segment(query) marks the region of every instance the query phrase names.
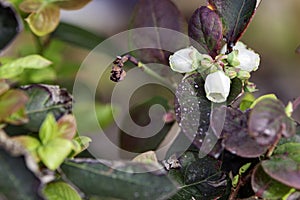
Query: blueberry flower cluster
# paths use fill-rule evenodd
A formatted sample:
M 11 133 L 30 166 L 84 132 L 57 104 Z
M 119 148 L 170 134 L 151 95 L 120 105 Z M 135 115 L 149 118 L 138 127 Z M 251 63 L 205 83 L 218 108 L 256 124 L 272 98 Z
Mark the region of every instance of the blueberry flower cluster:
M 220 55 L 216 56 L 214 60 L 210 55 L 199 53 L 193 46 L 183 49 L 179 50 L 169 57 L 170 66 L 172 70 L 177 72 L 184 73 L 192 73 L 199 72 L 205 80 L 204 88 L 206 93 L 207 98 L 211 101 L 217 103 L 221 103 L 226 101 L 230 91 L 230 86 L 231 82 L 230 79 L 237 78 L 241 79 L 245 84 L 250 77 L 250 72 L 257 70 L 260 63 L 260 59 L 259 55 L 252 50 L 247 48 L 247 46 L 241 42 L 237 42 L 230 54 L 226 55 L 225 56 L 226 46 L 223 47 Z

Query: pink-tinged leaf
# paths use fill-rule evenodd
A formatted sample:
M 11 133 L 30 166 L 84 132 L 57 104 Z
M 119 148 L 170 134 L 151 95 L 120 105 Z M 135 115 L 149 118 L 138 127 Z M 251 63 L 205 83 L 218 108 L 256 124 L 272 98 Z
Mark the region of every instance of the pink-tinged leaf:
M 70 115 L 65 115 L 59 119 L 57 123 L 58 127 L 58 131 L 60 135 L 60 137 L 70 140 L 75 136 L 77 128 L 76 123 L 75 117 L 74 116 L 69 114 Z
M 1 121 L 8 117 L 15 112 L 16 112 L 23 107 L 24 107 L 26 102 L 27 102 L 28 98 L 24 92 L 17 90 L 10 90 L 0 96 L 0 121 Z
M 253 158 L 258 157 L 263 154 L 267 151 L 267 146 L 263 146 L 258 144 L 255 139 L 250 136 L 247 131 L 248 127 L 247 123 L 249 112 L 241 112 L 240 110 L 227 107 L 221 107 L 218 109 L 226 109 L 226 117 L 222 133 L 222 144 L 226 150 L 230 151 L 233 154 L 243 157 L 249 158 Z
M 249 135 L 255 138 L 256 142 L 262 145 L 270 145 L 274 143 L 281 135 L 285 137 L 290 137 L 294 135 L 296 131 L 295 124 L 293 120 L 287 116 L 285 112 L 285 108 L 282 103 L 278 100 L 270 98 L 266 98 L 258 102 L 253 108 L 250 114 L 248 123 L 249 127 L 248 132 L 249 130 Z

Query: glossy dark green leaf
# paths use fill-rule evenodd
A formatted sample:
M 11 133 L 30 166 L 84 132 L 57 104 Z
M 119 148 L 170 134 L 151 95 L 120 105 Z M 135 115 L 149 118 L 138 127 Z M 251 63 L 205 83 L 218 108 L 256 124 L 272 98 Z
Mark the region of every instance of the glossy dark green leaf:
M 178 169 L 171 169 L 169 172 L 169 176 L 176 180 L 180 185 L 179 192 L 174 195 L 170 200 L 195 199 L 201 199 L 205 200 L 216 199 L 220 198 L 222 196 L 226 196 L 226 187 L 227 183 L 226 176 L 220 171 L 220 167 L 218 161 L 209 157 L 199 158 L 197 153 L 189 152 L 189 151 L 180 156 L 179 161 L 182 167 Z
M 247 130 L 248 128 L 248 118 L 249 112 L 244 113 L 237 109 L 230 108 L 225 106 L 217 109 L 213 112 L 221 112 L 224 108 L 226 111 L 226 117 L 222 133 L 222 143 L 223 147 L 232 153 L 242 157 L 250 158 L 254 158 L 259 156 L 266 152 L 268 146 L 262 146 L 257 143 L 256 140 L 249 135 Z
M 162 129 L 156 134 L 153 136 L 149 137 L 149 132 L 140 132 L 139 137 L 135 137 L 125 133 L 125 132 L 121 131 L 120 136 L 120 142 L 121 148 L 127 151 L 134 152 L 138 152 L 140 153 L 151 150 L 156 149 L 165 137 L 173 124 L 169 123 L 164 125 Z M 130 109 L 130 116 L 124 118 L 123 124 L 124 128 L 128 122 L 128 117 L 132 117 L 139 126 L 145 126 L 152 122 L 151 121 L 148 114 L 147 114 L 152 105 L 158 104 L 163 106 L 167 110 L 169 110 L 168 101 L 161 97 L 154 97 L 149 100 L 139 105 L 135 106 Z M 162 120 L 162 116 L 161 117 Z
M 164 171 L 154 172 L 149 168 L 154 166 L 153 165 L 134 162 L 122 162 L 120 161 L 116 162 L 101 160 L 92 160 L 76 159 L 67 161 L 60 167 L 68 179 L 74 184 L 83 192 L 88 196 L 109 197 L 114 198 L 131 200 L 136 199 L 150 200 L 157 199 L 166 199 L 172 195 L 177 191 L 177 185 L 167 177 Z M 142 172 L 144 173 L 137 173 Z
M 262 162 L 262 166 L 265 172 L 274 179 L 284 184 L 297 189 L 299 190 L 300 188 L 300 143 L 287 143 L 277 147 L 275 151 L 270 160 L 266 160 Z
M 285 108 L 282 103 L 278 100 L 270 98 L 266 98 L 258 102 L 253 108 L 250 114 L 248 125 L 249 125 L 249 132 L 250 136 L 254 137 L 257 143 L 264 145 L 270 145 L 274 143 L 277 139 L 281 135 L 285 137 L 290 137 L 294 135 L 296 131 L 295 125 L 293 120 L 288 117 L 285 112 Z
M 22 28 L 21 20 L 19 16 L 16 12 L 12 7 L 12 6 L 7 3 L 8 2 L 1 1 L 0 4 L 0 51 L 1 51 L 11 42 L 12 42 L 17 35 L 21 30 Z
M 178 86 L 176 93 L 175 110 L 177 121 L 183 132 L 191 141 L 193 141 L 196 146 L 200 148 L 205 137 L 209 126 L 210 118 L 211 106 L 211 102 L 206 98 L 206 94 L 204 90 L 204 81 L 200 74 L 194 74 L 182 80 L 182 81 Z
M 43 189 L 43 193 L 46 198 L 50 200 L 57 200 L 61 199 L 66 200 L 81 200 L 81 198 L 77 191 L 74 188 L 68 184 L 64 182 L 54 182 L 47 184 Z
M 229 95 L 227 99 L 228 104 L 231 104 L 242 92 L 243 88 L 243 84 L 241 80 L 237 78 L 235 78 L 231 80 L 231 86 Z
M 229 48 L 232 48 L 233 46 L 239 39 L 242 35 L 249 23 L 253 15 L 254 15 L 256 6 L 257 0 L 209 0 L 209 4 L 213 7 L 222 19 L 224 26 L 223 34 L 226 39 Z
M 209 7 L 202 6 L 195 11 L 191 18 L 189 22 L 189 36 L 199 43 L 201 45 L 202 49 L 198 49 L 200 53 L 207 53 L 213 57 L 217 56 L 219 54 L 219 50 L 221 49 L 223 35 L 222 34 L 222 22 L 220 18 L 216 12 L 208 8 Z
M 7 199 L 37 200 L 42 199 L 39 195 L 39 191 L 40 181 L 33 172 L 28 169 L 26 163 L 29 163 L 29 160 L 24 161 L 26 159 L 24 155 L 25 151 L 17 142 L 10 139 L 0 130 L 0 190 L 0 197 Z
M 265 172 L 261 166 L 262 165 L 258 165 L 254 170 L 253 174 L 252 175 L 251 182 L 252 188 L 256 194 L 256 196 L 266 199 L 272 199 L 276 200 L 278 199 L 282 199 L 283 196 L 289 192 L 291 188 L 273 179 L 267 174 Z
M 97 35 L 81 28 L 76 26 L 65 23 L 61 22 L 63 23 L 60 23 L 56 30 L 50 35 L 55 38 L 83 48 L 92 49 L 96 47 L 99 44 L 105 39 L 103 36 Z
M 21 88 L 30 97 L 26 105 L 26 112 L 29 119 L 29 123 L 25 126 L 30 130 L 36 132 L 38 131 L 42 123 L 46 117 L 48 113 L 52 113 L 56 119 L 60 118 L 62 116 L 71 112 L 72 104 L 72 96 L 64 89 L 59 88 L 59 86 L 38 84 L 34 85 L 25 86 Z
M 168 0 L 139 0 L 136 5 L 130 26 L 130 28 L 151 27 L 158 27 L 165 28 L 184 33 L 187 33 L 187 24 L 185 19 L 176 6 L 172 1 Z M 134 54 L 144 63 L 153 62 L 158 62 L 168 64 L 169 60 L 170 52 L 164 51 L 163 47 L 170 46 L 177 50 L 185 47 L 188 45 L 187 41 L 179 40 L 174 40 L 172 35 L 167 36 L 156 29 L 156 34 L 153 34 L 153 32 L 149 32 L 137 33 L 133 32 L 130 36 L 130 46 L 134 47 L 137 46 L 141 46 L 140 43 L 150 45 L 157 44 L 155 45 L 161 49 L 146 49 L 137 51 L 136 50 Z

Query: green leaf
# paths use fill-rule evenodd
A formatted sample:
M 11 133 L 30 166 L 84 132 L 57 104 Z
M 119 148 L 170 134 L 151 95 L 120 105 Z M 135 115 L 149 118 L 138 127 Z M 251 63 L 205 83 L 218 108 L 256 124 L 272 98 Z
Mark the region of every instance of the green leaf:
M 249 23 L 253 15 L 254 15 L 257 1 L 255 0 L 208 0 L 209 3 L 213 8 L 219 14 L 222 19 L 224 26 L 223 34 L 229 47 L 232 48 L 232 47 L 239 39 L 242 35 Z
M 246 163 L 246 164 L 242 166 L 239 170 L 239 175 L 241 175 L 247 171 L 251 165 L 251 163 Z
M 45 166 L 51 170 L 56 170 L 63 162 L 66 157 L 70 154 L 73 147 L 73 145 L 71 141 L 64 139 L 58 138 L 57 138 L 50 140 L 47 144 L 43 144 L 45 145 L 39 147 L 37 151 L 38 155 L 43 163 L 45 164 Z
M 182 167 L 179 169 L 171 169 L 169 172 L 169 176 L 175 180 L 180 184 L 179 192 L 174 195 L 170 200 L 195 199 L 217 199 L 222 196 L 226 196 L 226 187 L 227 183 L 226 176 L 220 171 L 220 167 L 217 160 L 215 160 L 209 157 L 199 158 L 197 153 L 193 153 L 188 151 L 183 154 L 179 159 Z
M 185 19 L 176 6 L 172 1 L 168 0 L 139 0 L 136 4 L 132 17 L 132 20 L 130 25 L 130 29 L 145 27 L 160 27 L 165 28 L 184 33 L 187 33 L 187 25 Z M 133 32 L 130 35 L 130 45 L 133 49 L 137 46 L 144 46 L 154 45 L 160 48 L 152 49 L 147 49 L 135 51 L 134 54 L 138 59 L 145 63 L 152 63 L 157 62 L 167 64 L 169 63 L 170 52 L 164 51 L 165 48 L 170 46 L 175 50 L 182 49 L 188 45 L 188 40 L 178 40 L 176 36 L 172 36 L 171 34 L 167 35 L 163 32 L 160 32 L 159 29 L 155 29 L 155 34 L 151 31 L 149 32 L 145 31 L 141 33 L 137 32 Z
M 73 149 L 74 153 L 70 156 L 73 157 L 77 155 L 82 152 L 88 148 L 90 142 L 92 142 L 91 138 L 84 136 L 81 136 L 77 137 L 72 140 L 73 144 Z
M 284 105 L 278 100 L 271 98 L 265 98 L 257 103 L 252 110 L 250 114 L 248 123 L 249 127 L 248 132 L 249 130 L 249 135 L 255 138 L 256 142 L 262 145 L 270 145 L 274 143 L 278 139 L 279 135 L 286 137 L 290 137 L 294 135 L 296 131 L 295 125 L 293 120 L 286 115 Z
M 41 125 L 46 117 L 48 113 L 52 113 L 57 120 L 62 116 L 71 112 L 72 104 L 72 97 L 65 89 L 61 89 L 59 86 L 49 85 L 38 84 L 34 85 L 24 86 L 21 89 L 26 92 L 29 97 L 29 99 L 26 105 L 26 113 L 30 121 L 24 126 L 31 131 L 36 132 L 39 130 Z
M 25 104 L 28 100 L 28 98 L 25 93 L 19 90 L 9 90 L 0 96 L 0 121 L 4 120 L 12 114 L 18 111 L 22 108 L 24 108 Z
M 90 2 L 92 1 L 90 0 L 54 0 L 54 4 L 58 5 L 60 8 L 68 10 L 75 10 L 83 8 L 84 6 Z
M 280 199 L 286 194 L 290 191 L 291 188 L 273 179 L 267 174 L 266 173 L 261 166 L 262 165 L 258 165 L 254 170 L 253 175 L 252 173 L 252 178 L 251 182 L 252 188 L 256 194 L 256 196 L 266 199 L 273 199 L 275 200 Z
M 72 187 L 68 184 L 64 182 L 53 182 L 48 184 L 47 184 L 43 190 L 43 195 L 49 200 L 81 200 L 81 198 L 77 191 Z
M 274 179 L 284 184 L 297 189 L 299 190 L 300 188 L 300 156 L 299 158 L 300 152 L 300 143 L 287 143 L 277 147 L 275 151 L 270 160 L 268 160 L 262 161 L 262 166 L 265 172 Z
M 39 137 L 43 145 L 47 144 L 51 139 L 53 139 L 58 136 L 58 127 L 55 119 L 52 113 L 49 113 L 45 119 L 39 131 Z
M 29 157 L 23 155 L 25 151 L 24 150 L 19 143 L 9 138 L 0 130 L 0 189 L 1 199 L 11 199 L 34 200 L 38 200 L 42 199 L 39 195 L 39 187 L 41 183 L 34 173 L 28 169 L 27 164 L 34 164 L 32 160 L 29 160 Z
M 178 186 L 166 176 L 163 171 L 153 171 L 153 165 L 133 162 L 123 162 L 119 161 L 117 162 L 101 160 L 92 160 L 76 159 L 66 161 L 61 167 L 63 172 L 69 180 L 73 182 L 79 189 L 87 195 L 90 196 L 106 197 L 122 199 L 141 199 L 145 200 L 162 199 L 166 199 L 176 192 Z M 142 173 L 136 173 L 138 172 L 144 172 Z
M 37 11 L 39 12 L 34 12 L 30 14 L 26 20 L 27 21 L 32 32 L 38 36 L 44 36 L 54 31 L 57 26 L 58 26 L 60 18 L 60 11 L 59 7 L 53 4 L 46 4 L 48 5 L 44 6 Z
M 255 100 L 251 105 L 250 108 L 254 108 L 255 105 L 259 102 L 266 99 L 272 99 L 277 100 L 278 99 L 276 95 L 274 94 L 267 94 L 262 96 L 261 96 L 256 99 Z
M 81 48 L 92 49 L 96 47 L 99 44 L 105 39 L 105 37 L 100 35 L 97 35 L 79 27 L 69 24 L 61 22 L 57 28 L 51 35 L 51 37 L 55 38 L 74 45 L 81 47 Z
M 239 107 L 241 111 L 244 111 L 250 108 L 250 107 L 253 103 L 255 100 L 255 98 L 252 93 L 247 92 L 242 98 L 241 102 Z
M 12 7 L 11 5 L 4 1 L 1 1 L 0 4 L 0 52 L 10 43 L 14 40 L 18 33 L 22 30 L 22 26 L 20 17 Z
M 21 74 L 22 74 L 23 70 L 26 69 L 41 69 L 47 67 L 52 64 L 51 61 L 48 60 L 44 58 L 39 55 L 31 55 L 25 57 L 16 59 L 1 66 L 0 69 L 0 78 L 4 79 L 8 79 L 13 78 Z
M 26 85 L 36 83 L 53 83 L 56 79 L 57 81 L 57 74 L 58 74 L 53 67 L 46 67 L 48 68 L 38 69 L 40 70 L 32 69 L 28 69 L 24 71 L 23 72 L 17 79 L 17 81 L 19 81 L 21 85 Z
M 219 50 L 221 49 L 223 35 L 222 34 L 222 23 L 220 17 L 212 10 L 207 7 L 203 6 L 202 6 L 195 11 L 191 18 L 189 22 L 189 36 L 195 40 L 200 44 L 202 48 L 197 50 L 202 53 L 207 53 L 213 57 L 213 58 L 219 54 Z

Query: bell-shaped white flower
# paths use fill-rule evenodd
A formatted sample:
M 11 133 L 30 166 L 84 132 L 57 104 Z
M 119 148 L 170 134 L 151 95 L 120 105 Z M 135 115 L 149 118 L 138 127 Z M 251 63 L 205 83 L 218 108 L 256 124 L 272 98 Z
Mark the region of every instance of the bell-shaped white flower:
M 227 76 L 226 76 L 224 72 L 220 70 L 210 74 L 206 77 L 205 82 L 204 89 L 205 87 L 206 97 L 211 101 L 217 103 L 221 103 L 226 101 L 230 91 L 230 78 Z
M 233 50 L 238 50 L 237 59 L 238 60 L 240 64 L 236 66 L 235 67 L 245 71 L 249 72 L 257 70 L 260 63 L 260 56 L 252 50 L 251 49 L 247 49 L 247 46 L 241 42 L 237 42 L 235 46 L 234 45 Z M 225 53 L 225 47 L 223 47 L 221 51 L 221 53 Z
M 191 46 L 192 47 L 185 48 L 178 51 L 169 57 L 169 61 L 171 69 L 174 71 L 182 73 L 186 73 L 194 71 L 198 68 L 200 60 L 201 60 L 202 56 L 195 48 Z

